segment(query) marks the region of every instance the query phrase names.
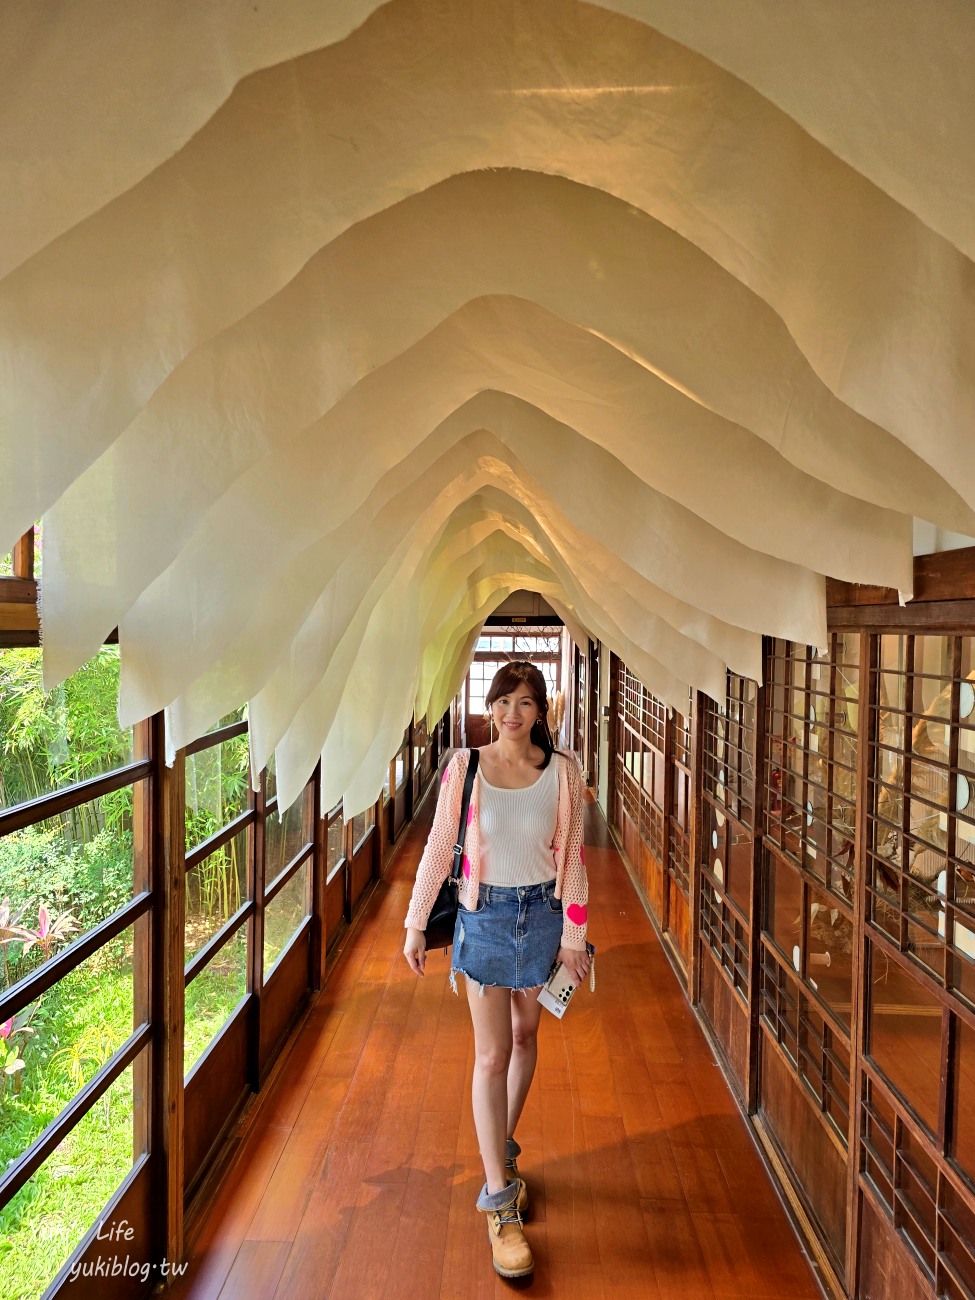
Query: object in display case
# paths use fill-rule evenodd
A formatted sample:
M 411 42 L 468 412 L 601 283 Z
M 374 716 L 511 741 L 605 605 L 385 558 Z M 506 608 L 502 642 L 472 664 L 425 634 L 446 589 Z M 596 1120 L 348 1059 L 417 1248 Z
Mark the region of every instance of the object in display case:
M 902 823 L 904 795 L 910 797 L 910 815 L 907 870 L 909 877 L 907 904 L 909 912 L 941 912 L 939 927 L 943 934 L 943 885 L 938 885 L 944 875 L 948 844 L 949 811 L 971 817 L 975 804 L 975 732 L 965 730 L 960 738 L 958 765 L 969 769 L 952 774 L 949 767 L 950 724 L 952 687 L 950 683 L 937 695 L 911 729 L 910 791 L 904 789 L 905 756 L 900 755 L 889 777 L 881 784 L 876 813 L 883 830 L 876 845 L 877 857 L 892 862 L 889 870 L 878 860 L 877 879 L 881 894 L 888 894 L 892 904 L 899 905 L 900 893 L 897 865 L 901 858 L 903 833 L 897 827 Z M 955 817 L 955 900 L 975 901 L 975 823 L 963 817 Z M 960 717 L 965 718 L 975 710 L 975 670 L 961 684 Z M 891 745 L 898 728 L 883 699 L 880 712 L 880 745 Z

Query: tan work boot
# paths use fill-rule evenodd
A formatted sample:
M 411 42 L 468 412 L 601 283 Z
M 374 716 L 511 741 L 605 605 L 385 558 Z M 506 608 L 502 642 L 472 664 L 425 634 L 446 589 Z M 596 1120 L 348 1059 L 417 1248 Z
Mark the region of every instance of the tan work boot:
M 522 1216 L 518 1208 L 518 1201 L 524 1192 L 524 1183 L 518 1179 L 516 1189 L 510 1184 L 503 1192 L 489 1196 L 484 1189 L 476 1207 L 487 1215 L 489 1239 L 492 1249 L 494 1269 L 501 1277 L 514 1278 L 526 1276 L 534 1271 L 534 1261 L 530 1248 L 522 1230 Z M 501 1199 L 504 1193 L 508 1194 L 503 1203 L 499 1205 L 491 1204 Z
M 521 1153 L 520 1145 L 512 1138 L 506 1138 L 506 1151 L 505 1170 L 509 1183 L 516 1180 L 521 1184 L 517 1203 L 517 1207 L 524 1221 L 529 1217 L 529 1200 L 526 1183 L 520 1177 L 517 1165 L 517 1158 Z

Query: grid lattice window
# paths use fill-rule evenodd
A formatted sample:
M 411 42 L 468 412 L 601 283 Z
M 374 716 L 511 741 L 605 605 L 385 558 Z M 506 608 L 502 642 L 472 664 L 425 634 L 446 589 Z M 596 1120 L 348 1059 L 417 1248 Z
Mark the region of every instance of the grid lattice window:
M 863 1179 L 931 1281 L 937 1294 L 964 1300 L 975 1300 L 975 1217 L 971 1209 L 971 1195 L 930 1142 L 914 1128 L 912 1122 L 880 1078 L 866 1064 L 861 1105 L 861 1165 Z
M 763 852 L 763 968 L 776 967 L 767 977 L 789 1008 L 794 1007 L 796 1048 L 789 1056 L 796 1074 L 816 1100 L 827 1123 L 843 1142 L 848 1141 L 852 988 L 854 843 L 860 635 L 832 634 L 828 645 L 820 649 L 774 641 L 768 673 L 764 777 L 765 801 Z M 779 1042 L 783 1039 L 768 998 L 761 1013 Z
M 853 894 L 859 675 L 859 634 L 832 634 L 829 645 L 820 649 L 774 641 L 769 671 L 766 782 L 766 835 L 801 868 L 820 879 L 847 914 L 851 915 Z
M 675 714 L 673 719 L 672 740 L 672 757 L 677 764 L 689 770 L 691 761 L 691 744 L 692 738 L 695 692 L 691 689 L 688 694 L 687 706 L 681 714 Z
M 799 1005 L 798 986 L 782 964 L 777 961 L 767 948 L 763 948 L 761 972 L 761 1015 L 771 1031 L 773 1037 L 793 1064 L 798 1065 L 799 1046 Z
M 727 898 L 706 875 L 702 875 L 700 919 L 701 939 L 713 952 L 733 987 L 745 1001 L 747 995 L 749 960 L 749 934 L 747 925 L 728 902 Z
M 879 638 L 881 652 L 873 669 L 876 752 L 870 778 L 870 823 L 867 848 L 868 923 L 889 935 L 899 949 L 971 1004 L 975 1006 L 975 676 L 971 638 L 951 636 L 886 635 Z
M 672 806 L 669 823 L 667 867 L 669 875 L 686 897 L 689 890 L 689 871 L 690 849 L 689 835 L 692 797 L 691 748 L 692 721 L 694 704 L 694 692 L 690 691 L 685 714 L 675 714 L 670 732 L 670 760 L 673 770 L 673 785 Z
M 625 664 L 620 663 L 618 678 L 618 781 L 626 814 L 635 825 L 658 863 L 664 863 L 667 844 L 664 818 L 666 706 L 649 692 Z
M 766 945 L 762 947 L 760 1014 L 772 1036 L 788 1057 L 796 1073 L 818 1105 L 823 1115 L 844 1143 L 849 1139 L 850 1049 L 848 1038 L 833 1027 L 821 1008 L 803 989 L 797 975 Z
M 755 799 L 755 764 L 754 760 L 757 686 L 750 680 L 728 672 L 726 701 L 720 706 L 704 696 L 703 744 L 704 750 L 704 789 L 736 819 L 746 824 L 752 824 Z
M 671 822 L 668 861 L 668 871 L 673 880 L 686 897 L 689 891 L 689 876 L 690 844 L 688 836 L 672 817 Z

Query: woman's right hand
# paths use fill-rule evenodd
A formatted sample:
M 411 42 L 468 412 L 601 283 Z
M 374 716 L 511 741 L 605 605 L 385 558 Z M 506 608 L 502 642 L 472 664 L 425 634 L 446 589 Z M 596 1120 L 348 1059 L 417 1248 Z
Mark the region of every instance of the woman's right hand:
M 423 930 L 408 928 L 404 948 L 404 955 L 411 969 L 419 976 L 423 976 L 425 972 L 426 946 L 425 934 Z

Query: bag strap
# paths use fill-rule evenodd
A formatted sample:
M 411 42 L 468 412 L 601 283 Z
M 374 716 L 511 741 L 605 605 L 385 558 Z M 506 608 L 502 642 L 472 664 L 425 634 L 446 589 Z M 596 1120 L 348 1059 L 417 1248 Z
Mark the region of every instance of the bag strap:
M 468 815 L 474 781 L 478 766 L 479 754 L 476 749 L 470 749 L 469 758 L 463 793 L 459 822 L 457 842 L 454 847 L 454 858 L 451 875 L 455 881 L 459 881 L 462 869 Z

